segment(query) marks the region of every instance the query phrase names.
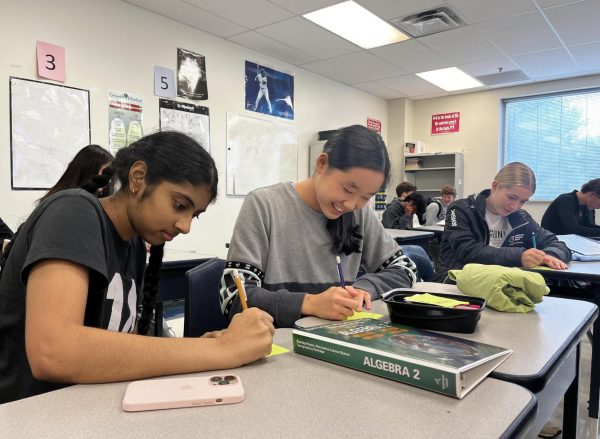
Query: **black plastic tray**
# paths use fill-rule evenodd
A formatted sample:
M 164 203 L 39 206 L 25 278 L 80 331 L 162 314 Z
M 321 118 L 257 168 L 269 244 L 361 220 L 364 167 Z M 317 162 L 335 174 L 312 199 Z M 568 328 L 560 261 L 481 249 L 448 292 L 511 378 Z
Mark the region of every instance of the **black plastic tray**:
M 469 296 L 457 295 L 405 289 L 398 289 L 387 292 L 382 300 L 387 304 L 390 320 L 395 323 L 426 329 L 448 332 L 473 333 L 479 320 L 486 303 L 485 299 Z M 447 308 L 433 305 L 405 302 L 403 298 L 421 293 L 428 293 L 436 296 L 466 301 L 470 304 L 479 305 L 480 309 L 463 309 Z

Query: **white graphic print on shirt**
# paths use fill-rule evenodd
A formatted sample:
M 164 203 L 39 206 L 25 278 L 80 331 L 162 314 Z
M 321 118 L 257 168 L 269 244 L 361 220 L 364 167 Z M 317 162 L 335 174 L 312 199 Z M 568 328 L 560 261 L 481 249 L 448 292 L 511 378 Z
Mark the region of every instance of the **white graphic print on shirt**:
M 115 275 L 111 281 L 107 289 L 107 300 L 113 300 L 109 324 L 107 329 L 111 331 L 131 332 L 134 326 L 136 313 L 136 302 L 137 302 L 135 281 L 132 279 L 130 288 L 127 297 L 127 304 L 129 315 L 121 330 L 120 326 L 124 312 L 124 288 L 122 279 L 119 273 L 115 273 Z
M 507 217 L 493 214 L 486 209 L 485 219 L 489 229 L 490 238 L 489 243 L 490 246 L 500 248 L 504 242 L 507 236 L 509 235 L 513 228 L 511 227 Z

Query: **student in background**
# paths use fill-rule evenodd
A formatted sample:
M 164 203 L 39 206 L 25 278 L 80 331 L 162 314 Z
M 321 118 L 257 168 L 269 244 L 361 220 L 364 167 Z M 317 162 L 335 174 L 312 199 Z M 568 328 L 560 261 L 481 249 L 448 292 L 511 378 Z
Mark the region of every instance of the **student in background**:
M 387 234 L 367 202 L 389 179 L 390 163 L 385 144 L 379 134 L 362 126 L 354 125 L 337 130 L 328 140 L 316 161 L 316 172 L 309 178 L 297 183 L 286 182 L 255 190 L 246 196 L 237 219 L 229 249 L 227 266 L 242 269 L 247 287 L 248 304 L 259 307 L 273 315 L 277 327 L 291 327 L 301 316 L 315 316 L 328 319 L 341 320 L 363 309 L 363 302 L 369 310 L 371 301 L 390 289 L 400 287 L 409 287 L 415 282 L 414 263 L 404 255 L 392 237 Z M 223 311 L 230 317 L 242 309 L 235 288 L 221 289 Z M 346 288 L 341 287 L 335 257 L 340 255 L 346 283 Z M 358 276 L 362 268 L 366 274 Z
M 401 227 L 401 218 L 407 213 L 405 209 L 405 198 L 409 195 L 413 194 L 418 188 L 413 184 L 405 181 L 399 184 L 396 188 L 396 192 L 397 196 L 387 205 L 382 217 L 382 221 L 384 228 L 407 228 L 405 227 Z M 411 215 L 414 212 L 410 212 Z
M 164 244 L 181 233 L 189 233 L 191 222 L 215 199 L 217 190 L 217 169 L 211 156 L 192 139 L 180 133 L 160 132 L 145 137 L 118 152 L 111 167 L 121 184 L 119 192 L 99 200 L 94 194 L 106 181 L 89 188 L 92 194 L 80 189 L 64 190 L 49 197 L 40 203 L 25 223 L 10 253 L 0 284 L 0 404 L 56 389 L 71 383 L 100 383 L 235 367 L 261 358 L 270 352 L 273 332 L 272 318 L 258 309 L 247 310 L 234 319 L 228 329 L 199 338 L 179 339 L 146 337 L 157 291 Z M 145 274 L 146 256 L 143 239 L 152 244 L 149 264 Z M 137 319 L 138 303 L 143 304 L 141 318 Z
M 456 191 L 454 187 L 450 185 L 446 185 L 441 190 L 441 196 L 433 198 L 431 202 L 428 205 L 424 216 L 425 220 L 425 225 L 434 225 L 445 219 L 447 208 L 455 199 L 456 195 Z
M 417 192 L 415 192 L 405 197 L 404 202 L 404 209 L 405 213 L 398 221 L 397 229 L 411 229 L 423 225 L 423 220 L 426 210 L 426 200 L 424 196 Z
M 0 248 L 1 250 L 1 245 L 4 239 L 8 239 L 8 240 L 12 239 L 13 235 L 13 233 L 11 229 L 3 222 L 1 218 L 0 219 Z
M 557 234 L 575 234 L 583 236 L 591 236 L 600 237 L 600 226 L 596 225 L 594 209 L 600 209 L 600 177 L 589 181 L 582 186 L 580 191 L 575 190 L 571 192 L 560 195 L 550 204 L 542 218 L 541 226 Z
M 66 189 L 79 188 L 84 184 L 90 181 L 93 177 L 101 175 L 104 169 L 108 168 L 114 158 L 108 151 L 96 144 L 91 144 L 84 147 L 76 154 L 67 167 L 65 171 L 54 186 L 38 201 L 40 203 L 55 193 Z M 101 197 L 110 195 L 112 191 L 112 187 L 109 183 L 106 188 L 99 189 L 98 196 Z
M 468 263 L 493 264 L 514 267 L 533 267 L 544 265 L 554 269 L 565 269 L 571 258 L 571 253 L 564 243 L 558 240 L 555 235 L 539 226 L 522 207 L 535 192 L 536 182 L 534 173 L 527 165 L 517 162 L 506 164 L 498 173 L 492 184 L 492 188 L 456 201 L 449 206 L 441 246 L 441 264 L 436 270 L 436 277 L 438 281 L 445 279 L 448 270 L 461 268 Z

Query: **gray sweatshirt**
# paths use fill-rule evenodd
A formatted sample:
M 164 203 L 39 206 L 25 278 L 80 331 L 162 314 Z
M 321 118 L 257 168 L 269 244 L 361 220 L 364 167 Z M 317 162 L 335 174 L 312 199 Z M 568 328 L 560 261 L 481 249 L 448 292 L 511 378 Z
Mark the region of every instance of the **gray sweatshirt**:
M 331 239 L 326 228 L 327 217 L 307 206 L 297 193 L 293 184 L 288 182 L 256 190 L 247 195 L 237 219 L 228 253 L 228 267 L 240 268 L 246 285 L 249 306 L 259 307 L 273 316 L 277 327 L 291 327 L 297 319 L 301 318 L 301 309 L 305 294 L 319 294 L 333 285 L 340 285 L 336 263 L 336 255 L 331 252 Z M 362 252 L 349 255 L 340 255 L 346 282 L 356 288 L 368 291 L 373 299 L 379 298 L 382 293 L 393 288 L 413 286 L 416 268 L 411 260 L 403 255 L 397 243 L 384 229 L 372 211 L 366 206 L 354 213 L 363 238 Z M 221 290 L 223 310 L 231 316 L 242 309 L 234 287 Z M 360 269 L 364 274 L 357 278 Z

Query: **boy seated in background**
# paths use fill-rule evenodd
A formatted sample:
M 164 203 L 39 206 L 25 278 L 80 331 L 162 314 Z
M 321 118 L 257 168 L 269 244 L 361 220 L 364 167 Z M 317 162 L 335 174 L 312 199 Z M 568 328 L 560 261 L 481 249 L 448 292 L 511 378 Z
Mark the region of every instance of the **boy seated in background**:
M 396 186 L 396 192 L 397 196 L 387 205 L 382 217 L 382 221 L 384 228 L 406 229 L 406 225 L 402 226 L 404 222 L 402 219 L 406 214 L 405 210 L 406 204 L 404 200 L 408 196 L 413 194 L 418 189 L 415 185 L 409 182 L 405 181 Z M 410 212 L 411 216 L 412 212 Z
M 600 237 L 600 226 L 596 225 L 594 209 L 600 209 L 600 177 L 589 181 L 582 186 L 580 191 L 575 190 L 571 192 L 559 195 L 549 206 L 544 214 L 541 222 L 541 226 L 546 229 L 557 235 L 568 234 L 574 234 L 591 237 Z
M 446 212 L 449 205 L 453 202 L 456 197 L 456 191 L 454 187 L 450 185 L 446 185 L 441 190 L 441 196 L 433 198 L 427 206 L 425 214 L 425 225 L 435 225 L 440 221 L 445 220 Z

